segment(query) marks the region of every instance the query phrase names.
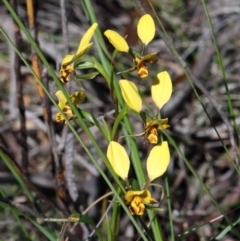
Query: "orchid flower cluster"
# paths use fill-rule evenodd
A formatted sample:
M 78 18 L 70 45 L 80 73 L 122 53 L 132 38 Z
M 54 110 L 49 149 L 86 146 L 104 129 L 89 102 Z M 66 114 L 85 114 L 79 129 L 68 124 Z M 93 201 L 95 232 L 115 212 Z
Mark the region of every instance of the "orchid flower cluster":
M 144 132 L 135 136 L 144 136 L 152 147 L 146 162 L 147 182 L 143 189 L 133 190 L 128 181 L 128 176 L 130 165 L 130 161 L 127 153 L 123 146 L 114 138 L 114 141 L 109 139 L 109 144 L 107 150 L 107 156 L 113 170 L 122 180 L 126 182 L 128 189 L 124 196 L 125 203 L 129 208 L 131 215 L 143 215 L 146 208 L 151 208 L 151 204 L 156 204 L 157 200 L 153 198 L 148 188 L 151 182 L 165 173 L 170 161 L 170 154 L 167 140 L 163 140 L 162 132 L 169 127 L 167 118 L 161 119 L 160 113 L 162 108 L 170 99 L 172 92 L 172 82 L 168 72 L 164 71 L 157 74 L 156 78 L 152 81 L 151 90 L 152 99 L 156 107 L 156 115 L 148 115 L 145 111 L 144 105 L 138 89 L 135 83 L 126 79 L 120 79 L 118 82 L 121 93 L 124 100 L 129 109 L 130 109 L 142 119 L 145 130 Z M 148 64 L 154 63 L 158 60 L 156 52 L 144 55 L 145 48 L 153 39 L 155 35 L 155 25 L 153 19 L 149 14 L 145 14 L 140 19 L 137 26 L 137 33 L 143 45 L 143 52 L 139 53 L 130 47 L 124 38 L 118 33 L 112 30 L 107 30 L 103 33 L 116 50 L 130 54 L 134 62 L 134 66 L 130 69 L 123 72 L 136 71 L 140 78 L 146 78 L 149 74 Z M 89 49 L 92 46 L 91 39 L 97 27 L 95 22 L 86 32 L 81 41 L 76 54 L 66 55 L 62 62 L 60 72 L 60 79 L 62 83 L 67 83 L 70 78 L 70 74 L 75 73 L 79 66 L 80 59 Z M 56 94 L 59 100 L 59 107 L 66 117 L 64 118 L 60 112 L 56 114 L 56 121 L 60 122 L 64 122 L 65 118 L 70 120 L 75 117 L 63 93 L 59 90 Z M 75 106 L 76 106 L 84 100 L 86 93 L 82 90 L 68 96 Z
M 86 32 L 81 40 L 77 51 L 76 54 L 69 54 L 64 57 L 62 63 L 61 62 L 60 75 L 60 81 L 64 84 L 68 82 L 70 78 L 70 74 L 75 72 L 77 68 L 78 64 L 78 62 L 83 55 L 90 49 L 93 43 L 90 42 L 98 25 L 97 23 L 94 23 Z M 58 105 L 68 120 L 70 120 L 74 118 L 74 114 L 68 103 L 66 98 L 62 92 L 62 91 L 58 90 L 55 94 L 57 97 L 59 101 Z M 69 95 L 70 98 L 74 105 L 76 106 L 80 103 L 84 101 L 85 97 L 85 93 L 83 89 L 79 90 L 81 91 L 76 92 L 72 95 Z M 59 111 L 56 115 L 56 121 L 65 123 L 65 120 L 63 116 Z
M 143 215 L 145 210 L 145 204 L 150 208 L 149 204 L 155 204 L 158 202 L 153 198 L 152 198 L 151 194 L 147 187 L 150 183 L 152 181 L 162 175 L 163 175 L 167 168 L 170 160 L 170 155 L 167 141 L 163 141 L 162 143 L 153 147 L 149 155 L 146 163 L 146 167 L 148 176 L 148 185 L 145 185 L 145 188 L 141 190 L 135 190 L 129 189 L 125 194 L 124 199 L 125 203 L 129 206 L 129 210 L 131 214 L 136 215 Z M 108 147 L 107 156 L 115 173 L 123 179 L 124 181 L 128 181 L 128 174 L 130 166 L 130 161 L 126 151 L 122 145 L 115 141 L 111 141 Z
M 145 126 L 145 131 L 139 136 L 146 136 L 149 143 L 154 145 L 148 157 L 146 164 L 148 179 L 147 185 L 141 190 L 128 190 L 125 194 L 124 198 L 125 202 L 129 207 L 131 214 L 140 215 L 144 213 L 146 205 L 153 204 L 158 202 L 152 197 L 150 192 L 147 188 L 150 182 L 164 174 L 169 164 L 170 156 L 168 142 L 160 140 L 162 137 L 160 131 L 169 127 L 168 123 L 168 119 L 159 119 L 160 111 L 165 104 L 169 101 L 172 93 L 172 83 L 169 74 L 165 71 L 159 73 L 153 81 L 151 88 L 151 92 L 152 98 L 158 110 L 157 117 L 148 117 L 143 111 L 143 102 L 136 85 L 131 81 L 124 79 L 118 80 L 123 98 L 130 109 L 134 110 L 142 119 Z M 130 53 L 134 57 L 135 66 L 130 71 L 137 70 L 140 77 L 144 78 L 148 76 L 148 72 L 147 63 L 154 63 L 157 59 L 156 53 L 152 53 L 144 56 L 138 54 L 130 48 L 124 38 L 120 36 L 117 32 L 108 29 L 104 34 L 106 35 L 110 42 L 117 50 Z M 107 155 L 113 169 L 123 180 L 127 181 L 130 164 L 128 156 L 124 148 L 118 142 L 111 141 L 108 147 Z M 140 18 L 137 28 L 138 36 L 144 45 L 144 49 L 149 42 L 154 38 L 155 32 L 155 26 L 152 18 L 148 13 Z
M 144 78 L 148 76 L 149 71 L 148 70 L 147 64 L 156 62 L 158 60 L 156 52 L 145 55 L 143 55 L 145 48 L 148 44 L 150 42 L 151 42 L 154 37 L 155 33 L 155 26 L 154 22 L 152 18 L 149 14 L 145 14 L 145 15 L 141 17 L 138 23 L 137 28 L 137 33 L 139 38 L 143 44 L 143 49 L 142 54 L 139 53 L 133 49 L 129 47 L 126 41 L 121 35 L 116 32 L 112 30 L 106 30 L 104 33 L 106 37 L 107 37 L 109 41 L 118 51 L 123 52 L 129 53 L 132 57 L 134 61 L 134 66 L 130 69 L 124 72 L 137 70 L 140 78 Z

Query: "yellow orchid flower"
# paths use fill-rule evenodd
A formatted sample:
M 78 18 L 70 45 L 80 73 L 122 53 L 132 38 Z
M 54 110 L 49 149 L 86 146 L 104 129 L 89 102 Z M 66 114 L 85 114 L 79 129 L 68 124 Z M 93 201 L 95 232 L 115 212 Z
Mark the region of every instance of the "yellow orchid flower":
M 125 204 L 129 207 L 129 210 L 132 215 L 143 215 L 145 210 L 145 206 L 148 204 L 156 204 L 157 202 L 151 195 L 150 191 L 147 188 L 151 181 L 160 176 L 166 171 L 168 165 L 170 160 L 170 156 L 167 142 L 166 141 L 154 147 L 151 151 L 147 160 L 148 183 L 143 190 L 131 190 L 131 189 L 126 192 L 124 196 L 124 200 Z M 130 162 L 127 153 L 124 148 L 124 147 L 115 141 L 111 141 L 108 146 L 107 152 L 107 156 L 112 167 L 115 173 L 122 178 L 126 182 L 129 188 L 128 179 L 128 174 L 130 166 Z
M 170 161 L 170 154 L 169 150 L 168 143 L 167 141 L 163 141 L 161 144 L 154 146 L 150 152 L 150 153 L 147 160 L 146 166 L 149 180 L 152 181 L 157 178 L 164 174 L 167 169 L 168 166 Z
M 119 81 L 119 83 L 122 95 L 125 101 L 129 107 L 130 108 L 134 110 L 139 113 L 141 111 L 142 107 L 142 100 L 139 94 L 138 90 L 136 86 L 133 82 L 123 79 Z
M 170 127 L 170 125 L 168 125 L 168 118 L 162 119 L 155 119 L 148 121 L 146 121 L 145 117 L 143 112 L 140 114 L 142 114 L 141 116 L 144 122 L 145 127 L 145 131 L 139 134 L 135 135 L 132 136 L 136 137 L 140 137 L 144 136 L 147 138 L 148 142 L 155 145 L 161 142 L 161 141 L 160 137 L 159 139 L 160 131 L 166 129 Z
M 157 107 L 160 109 L 168 102 L 172 94 L 172 82 L 170 77 L 167 71 L 163 71 L 158 74 L 156 78 L 155 78 L 151 87 L 151 92 L 152 98 Z M 129 107 L 137 112 L 140 112 L 142 108 L 142 101 L 136 85 L 132 82 L 128 80 L 123 79 L 119 81 L 120 88 L 125 101 Z
M 127 179 L 130 166 L 130 163 L 128 155 L 123 146 L 122 146 L 118 143 L 114 141 L 111 141 L 108 146 L 107 152 L 107 156 L 112 167 L 115 173 L 119 176 L 124 180 L 126 180 Z
M 93 36 L 98 25 L 97 23 L 93 23 L 92 25 L 87 31 L 82 38 L 79 45 L 75 58 L 76 61 L 78 59 L 89 50 L 93 43 L 90 43 L 91 40 Z
M 70 120 L 74 117 L 74 114 L 70 106 L 69 105 L 65 96 L 60 89 L 55 94 L 57 97 L 59 101 L 58 105 L 59 107 L 63 112 L 67 119 Z M 74 105 L 76 106 L 80 103 L 85 99 L 85 93 L 82 89 L 81 91 L 76 92 L 73 94 L 69 96 Z M 59 122 L 63 122 L 65 125 L 65 120 L 63 116 L 59 111 L 56 115 L 56 121 Z
M 86 53 L 89 50 L 93 43 L 91 42 L 90 42 L 96 29 L 98 25 L 97 23 L 93 23 L 92 25 L 86 32 L 83 36 L 79 44 L 78 50 L 77 50 L 76 54 L 69 54 L 64 57 L 62 63 L 61 62 L 60 77 L 60 82 L 61 80 L 64 84 L 65 83 L 69 81 L 69 76 L 71 72 L 75 71 L 75 69 L 73 65 L 73 63 L 80 59 L 80 57 Z
M 129 210 L 132 215 L 143 215 L 145 210 L 145 204 L 155 204 L 158 202 L 153 198 L 152 197 L 150 191 L 146 189 L 139 191 L 130 190 L 125 193 L 124 200 L 125 204 L 129 206 Z
M 148 76 L 148 69 L 146 64 L 149 63 L 153 63 L 157 61 L 158 60 L 156 52 L 149 54 L 143 56 L 135 51 L 129 47 L 126 41 L 121 35 L 116 32 L 112 30 L 107 30 L 103 33 L 108 39 L 109 41 L 118 51 L 130 53 L 134 60 L 134 64 L 136 64 L 130 69 L 122 72 L 129 72 L 137 70 L 138 71 L 138 75 L 142 78 L 144 78 Z M 154 22 L 152 18 L 149 14 L 144 14 L 139 20 L 137 27 L 137 32 L 140 39 L 144 45 L 145 46 L 154 38 L 155 32 L 156 31 Z
M 151 88 L 152 98 L 157 107 L 160 108 L 170 99 L 172 92 L 172 83 L 169 74 L 165 71 L 159 73 L 153 83 Z M 133 82 L 123 79 L 118 82 L 119 83 L 122 95 L 124 100 L 128 106 L 130 108 L 139 113 L 142 111 L 142 100 L 136 85 Z M 167 129 L 169 127 L 168 123 L 168 119 L 153 119 L 149 121 L 145 121 L 141 114 L 145 125 L 145 131 L 137 136 L 146 136 L 150 144 L 155 144 L 159 143 L 159 130 Z

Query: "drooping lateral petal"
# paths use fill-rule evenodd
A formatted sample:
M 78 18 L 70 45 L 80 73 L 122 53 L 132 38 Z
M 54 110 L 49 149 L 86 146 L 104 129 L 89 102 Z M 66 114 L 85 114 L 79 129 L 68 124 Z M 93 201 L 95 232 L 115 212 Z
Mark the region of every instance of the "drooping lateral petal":
M 172 94 L 172 82 L 170 77 L 167 71 L 162 71 L 164 72 L 160 72 L 155 79 L 151 87 L 151 92 L 153 100 L 158 108 L 161 109 L 165 103 L 166 104 L 168 102 Z
M 77 105 L 82 102 L 85 98 L 85 92 L 82 90 L 81 90 L 77 92 L 73 92 L 75 93 L 71 95 L 70 98 L 74 104 L 74 105 L 78 106 Z
M 137 27 L 137 32 L 139 37 L 143 44 L 147 45 L 153 39 L 155 35 L 155 24 L 150 14 L 144 14 L 139 20 Z
M 139 62 L 139 65 L 141 62 L 150 63 L 154 63 L 158 61 L 157 53 L 155 52 L 153 53 L 147 54 L 143 56 L 142 57 Z
M 142 108 L 142 100 L 139 94 L 138 90 L 136 86 L 133 82 L 123 79 L 119 81 L 120 88 L 122 93 L 122 95 L 125 101 L 129 107 L 130 108 L 136 111 L 136 112 L 140 112 Z
M 168 118 L 164 118 L 166 119 L 162 119 L 161 118 L 160 123 L 158 127 L 159 130 L 166 129 L 170 127 L 170 125 L 168 123 Z
M 127 52 L 129 51 L 129 47 L 125 39 L 119 34 L 115 31 L 111 30 L 106 30 L 104 33 L 104 34 L 108 39 L 109 41 L 114 47 L 115 48 L 119 51 L 123 52 Z
M 148 203 L 152 204 L 157 203 L 157 202 L 154 198 L 153 199 L 149 190 L 145 189 L 144 195 L 140 196 L 143 198 L 144 202 L 144 203 Z
M 119 176 L 124 180 L 126 180 L 127 179 L 129 170 L 130 164 L 129 158 L 126 151 L 123 146 L 122 146 L 118 143 L 114 141 L 111 141 L 108 146 L 107 152 L 107 156 L 112 167 L 115 173 Z
M 96 29 L 98 25 L 97 23 L 93 23 L 92 25 L 86 32 L 83 36 L 80 42 L 76 55 L 75 59 L 77 59 L 81 57 L 85 52 L 87 52 L 90 47 L 91 47 L 92 43 L 90 43 L 91 39 L 93 36 Z
M 168 143 L 167 141 L 163 141 L 161 144 L 161 145 L 154 146 L 150 152 L 146 165 L 148 176 L 151 181 L 162 175 L 166 170 L 169 164 L 170 160 L 170 154 L 169 150 Z

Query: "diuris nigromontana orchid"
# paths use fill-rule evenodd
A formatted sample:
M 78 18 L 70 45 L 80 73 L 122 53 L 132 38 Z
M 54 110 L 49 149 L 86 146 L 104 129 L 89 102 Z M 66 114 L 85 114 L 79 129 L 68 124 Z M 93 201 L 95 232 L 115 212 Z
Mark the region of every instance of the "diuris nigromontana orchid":
M 77 52 L 74 54 L 69 54 L 64 57 L 62 63 L 61 62 L 60 77 L 60 81 L 64 83 L 66 83 L 69 81 L 69 77 L 71 73 L 75 71 L 75 68 L 74 63 L 78 61 L 82 55 L 84 55 L 91 47 L 93 43 L 91 42 L 90 42 L 96 29 L 98 25 L 97 23 L 93 23 L 92 25 L 86 32 L 83 36 L 79 44 L 79 46 Z
M 157 61 L 158 60 L 156 52 L 144 55 L 137 52 L 131 48 L 129 46 L 126 41 L 120 34 L 115 31 L 111 30 L 107 30 L 103 33 L 108 39 L 109 41 L 118 51 L 130 53 L 133 58 L 134 62 L 134 66 L 130 69 L 123 72 L 133 71 L 137 70 L 140 77 L 143 78 L 147 77 L 149 73 L 147 66 L 148 63 L 153 63 Z M 145 46 L 147 46 L 153 39 L 155 35 L 155 31 L 156 31 L 154 22 L 150 14 L 145 14 L 140 18 L 138 23 L 137 26 L 137 33 L 139 38 L 143 44 L 145 50 Z
M 146 163 L 146 167 L 148 176 L 148 183 L 159 177 L 165 173 L 169 164 L 170 160 L 170 156 L 168 143 L 165 141 L 160 144 L 153 147 L 149 155 Z M 111 141 L 108 146 L 107 152 L 107 156 L 110 163 L 115 173 L 119 176 L 125 181 L 128 179 L 128 175 L 130 166 L 130 161 L 126 151 L 122 145 L 115 141 Z M 143 215 L 145 208 L 147 204 L 154 204 L 158 202 L 152 197 L 150 192 L 146 187 L 142 190 L 129 190 L 125 193 L 124 200 L 126 204 L 129 208 L 130 213 L 134 215 Z
M 172 82 L 168 72 L 164 71 L 160 72 L 154 80 L 151 87 L 151 92 L 152 98 L 155 104 L 159 110 L 168 102 L 172 94 Z M 119 81 L 120 88 L 123 98 L 129 108 L 139 113 L 143 112 L 142 111 L 142 99 L 136 86 L 133 82 L 128 80 L 123 79 Z M 140 136 L 145 135 L 151 144 L 157 144 L 159 141 L 158 135 L 158 131 L 160 131 L 169 127 L 167 118 L 163 119 L 157 119 L 153 118 L 153 119 L 146 121 L 144 119 L 145 130 L 143 134 L 137 135 Z
M 75 116 L 70 106 L 67 101 L 66 97 L 65 96 L 60 89 L 55 94 L 57 97 L 59 101 L 58 105 L 68 120 L 71 120 Z M 69 97 L 75 106 L 76 106 L 80 103 L 85 99 L 85 92 L 82 90 L 79 91 L 74 93 L 75 94 L 69 95 Z M 56 115 L 56 121 L 66 123 L 66 122 L 62 113 L 58 112 Z

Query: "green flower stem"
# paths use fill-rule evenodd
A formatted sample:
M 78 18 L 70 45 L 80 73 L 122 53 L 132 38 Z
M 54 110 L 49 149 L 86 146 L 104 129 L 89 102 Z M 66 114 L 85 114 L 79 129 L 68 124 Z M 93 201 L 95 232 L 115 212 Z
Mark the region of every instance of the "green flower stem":
M 171 202 L 170 191 L 169 186 L 168 179 L 169 178 L 165 177 L 165 184 L 167 197 L 168 207 L 169 219 L 171 234 L 171 240 L 174 241 L 175 241 L 174 228 L 174 226 L 172 216 L 172 211 Z
M 11 172 L 14 177 L 15 177 L 22 189 L 26 195 L 28 199 L 31 203 L 34 203 L 34 196 L 33 198 L 32 194 L 19 173 L 14 166 L 14 164 L 13 164 L 2 150 L 0 150 L 0 156 L 3 161 L 7 167 Z
M 114 84 L 114 64 L 115 54 L 112 59 L 111 67 L 110 84 L 110 95 L 114 104 L 115 114 L 115 119 L 117 118 L 119 114 L 119 110 L 118 99 L 116 98 Z M 116 141 L 118 141 L 119 133 L 119 125 L 117 125 L 117 127 L 115 131 L 115 135 L 113 136 L 113 140 Z
M 56 237 L 53 230 L 48 227 L 45 226 L 45 227 L 34 221 L 33 218 L 30 217 L 25 213 L 9 204 L 6 203 L 0 200 L 0 207 L 4 209 L 5 210 L 10 210 L 16 218 L 16 216 L 21 217 L 22 218 L 17 218 L 18 221 L 23 223 L 20 225 L 24 233 L 26 232 L 23 230 L 25 223 L 25 219 L 24 221 L 23 217 L 27 219 L 35 225 L 33 226 L 36 226 L 40 232 L 42 232 L 45 237 L 50 241 L 56 241 Z M 28 239 L 26 240 L 30 240 L 32 239 Z M 29 230 L 28 231 L 29 233 Z
M 120 124 L 127 112 L 128 107 L 127 106 L 126 104 L 121 110 L 116 118 L 113 125 L 112 132 L 112 139 L 110 140 L 115 140 L 116 142 L 115 138 L 117 138 L 118 134 L 118 132 Z
M 120 207 L 118 203 L 119 202 L 115 202 L 113 207 L 112 220 L 112 228 L 114 236 L 114 240 L 117 240 L 117 236 L 119 232 L 119 225 L 120 211 Z M 119 195 L 121 194 L 121 190 L 119 188 L 118 186 L 117 191 L 119 194 Z

